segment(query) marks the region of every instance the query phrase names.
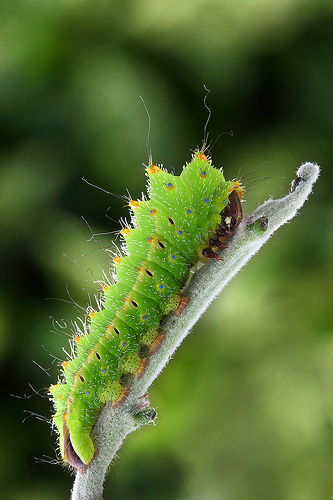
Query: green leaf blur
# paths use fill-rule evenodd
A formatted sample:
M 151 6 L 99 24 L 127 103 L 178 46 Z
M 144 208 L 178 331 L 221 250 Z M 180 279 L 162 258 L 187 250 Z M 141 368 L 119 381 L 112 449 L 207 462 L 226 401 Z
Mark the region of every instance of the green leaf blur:
M 25 411 L 51 418 L 51 407 L 46 396 L 47 387 L 57 379 L 57 362 L 66 357 L 62 349 L 69 350 L 70 321 L 84 315 L 86 305 L 92 302 L 97 287 L 93 282 L 110 266 L 103 248 L 118 244 L 119 218 L 129 216 L 124 202 L 82 182 L 81 178 L 116 194 L 140 198 L 146 182 L 141 162 L 148 163 L 147 143 L 148 119 L 139 95 L 143 96 L 151 117 L 150 146 L 154 160 L 179 174 L 184 160 L 190 160 L 191 151 L 202 142 L 207 113 L 203 103 L 204 83 L 211 91 L 207 102 L 213 112 L 208 128 L 212 146 L 213 164 L 224 168 L 228 180 L 240 175 L 246 187 L 245 214 L 270 196 L 280 197 L 287 192 L 295 171 L 304 160 L 320 163 L 322 174 L 300 216 L 281 229 L 216 300 L 151 389 L 150 402 L 158 411 L 158 426 L 143 428 L 128 438 L 108 477 L 104 498 L 118 500 L 322 500 L 329 496 L 330 429 L 328 385 L 332 331 L 333 233 L 332 226 L 333 90 L 333 7 L 329 0 L 236 0 L 182 0 L 70 0 L 2 0 L 0 23 L 0 228 L 1 283 L 0 296 L 1 427 L 1 493 L 8 500 L 57 500 L 68 498 L 73 478 L 59 466 L 46 463 L 55 459 L 56 436 L 50 434 L 50 426 Z

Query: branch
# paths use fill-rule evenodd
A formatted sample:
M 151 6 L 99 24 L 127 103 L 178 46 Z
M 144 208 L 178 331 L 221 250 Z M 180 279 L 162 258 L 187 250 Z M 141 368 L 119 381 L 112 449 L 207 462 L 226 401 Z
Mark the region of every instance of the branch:
M 278 200 L 269 199 L 239 224 L 237 231 L 227 249 L 222 251 L 223 261 L 211 261 L 197 269 L 183 293 L 191 298 L 190 304 L 180 317 L 172 313 L 164 318 L 161 325 L 161 332 L 167 336 L 159 351 L 152 356 L 145 374 L 142 379 L 133 383 L 130 394 L 126 402 L 116 410 L 107 404 L 103 409 L 93 430 L 92 436 L 99 452 L 97 457 L 83 470 L 77 471 L 71 500 L 102 500 L 103 484 L 107 470 L 126 436 L 141 426 L 152 421 L 155 416 L 155 411 L 147 407 L 149 403 L 145 396 L 149 387 L 165 366 L 175 351 L 208 306 L 227 284 L 278 228 L 295 216 L 310 194 L 313 186 L 319 175 L 319 166 L 312 163 L 305 163 L 297 170 L 297 178 L 293 181 L 290 194 Z

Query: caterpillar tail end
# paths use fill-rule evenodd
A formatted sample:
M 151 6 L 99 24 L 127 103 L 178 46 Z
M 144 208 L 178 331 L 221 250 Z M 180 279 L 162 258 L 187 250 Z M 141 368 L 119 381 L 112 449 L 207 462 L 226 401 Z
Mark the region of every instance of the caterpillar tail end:
M 67 425 L 66 414 L 64 415 L 63 432 L 63 459 L 70 465 L 78 469 L 81 469 L 88 466 L 91 461 L 98 455 L 98 450 L 94 446 L 93 442 L 89 434 L 80 432 L 70 433 Z
M 98 454 L 98 450 L 95 448 L 93 454 L 86 464 L 76 452 L 69 436 L 65 444 L 64 461 L 70 465 L 78 469 L 83 470 L 87 467 Z M 92 441 L 89 435 L 85 435 L 85 441 L 84 448 L 86 451 L 86 446 L 93 447 Z M 82 440 L 82 436 L 80 439 Z

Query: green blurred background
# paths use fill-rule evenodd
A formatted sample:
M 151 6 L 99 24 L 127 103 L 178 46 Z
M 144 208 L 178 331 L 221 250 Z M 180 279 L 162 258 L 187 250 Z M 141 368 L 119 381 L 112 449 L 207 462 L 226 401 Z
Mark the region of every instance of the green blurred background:
M 55 439 L 48 424 L 28 415 L 25 410 L 50 418 L 51 408 L 44 389 L 56 381 L 58 370 L 51 354 L 64 360 L 63 347 L 68 350 L 67 327 L 61 322 L 82 315 L 95 290 L 93 282 L 110 265 L 102 247 L 113 247 L 119 219 L 129 214 L 123 202 L 80 181 L 82 177 L 115 193 L 140 197 L 146 186 L 142 163 L 147 163 L 147 116 L 139 95 L 143 96 L 151 117 L 150 144 L 154 160 L 179 174 L 192 149 L 201 144 L 207 113 L 203 105 L 204 84 L 212 91 L 207 100 L 213 114 L 208 128 L 212 141 L 223 133 L 211 152 L 215 166 L 223 166 L 227 179 L 241 175 L 248 188 L 244 208 L 246 214 L 270 196 L 280 197 L 287 193 L 296 168 L 305 160 L 320 163 L 322 174 L 300 216 L 281 229 L 213 304 L 150 390 L 150 400 L 159 413 L 157 426 L 149 426 L 129 436 L 111 470 L 106 483 L 105 499 L 130 500 L 152 499 L 207 500 L 317 500 L 329 498 L 330 430 L 328 387 L 332 325 L 332 281 L 333 35 L 333 3 L 320 0 L 112 0 L 2 0 L 0 22 L 0 107 L 1 147 L 0 174 L 1 260 L 0 325 L 1 397 L 1 497 L 6 499 L 53 500 L 68 498 L 73 478 L 58 465 L 35 461 L 34 456 L 47 462 L 55 459 Z M 80 217 L 84 216 L 94 233 L 106 233 L 90 243 L 91 231 Z M 30 385 L 44 397 L 33 394 Z M 9 394 L 33 397 L 20 399 Z M 44 373 L 33 361 L 50 372 Z

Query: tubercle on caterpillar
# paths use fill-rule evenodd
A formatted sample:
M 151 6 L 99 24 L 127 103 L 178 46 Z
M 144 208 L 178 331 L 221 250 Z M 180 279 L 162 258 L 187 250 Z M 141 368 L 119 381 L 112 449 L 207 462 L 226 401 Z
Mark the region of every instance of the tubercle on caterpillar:
M 129 204 L 132 214 L 132 227 L 124 227 L 120 232 L 126 242 L 127 254 L 113 259 L 117 275 L 117 283 L 103 286 L 104 301 L 102 310 L 86 312 L 90 322 L 86 334 L 75 337 L 76 357 L 62 363 L 63 379 L 49 389 L 50 399 L 54 401 L 55 411 L 53 421 L 58 431 L 60 452 L 64 462 L 76 468 L 86 467 L 98 454 L 91 437 L 91 433 L 103 404 L 110 402 L 115 410 L 126 401 L 133 383 L 144 375 L 150 359 L 161 347 L 166 337 L 158 330 L 162 317 L 172 312 L 180 316 L 189 304 L 190 299 L 181 295 L 181 291 L 188 279 L 190 268 L 199 261 L 204 263 L 211 259 L 221 260 L 218 250 L 224 248 L 243 218 L 241 202 L 243 188 L 238 181 L 225 181 L 222 171 L 213 167 L 204 151 L 198 150 L 193 155 L 192 161 L 184 167 L 180 176 L 172 175 L 162 168 L 151 163 L 145 170 L 149 179 L 148 192 L 151 197 L 147 200 L 131 200 Z

